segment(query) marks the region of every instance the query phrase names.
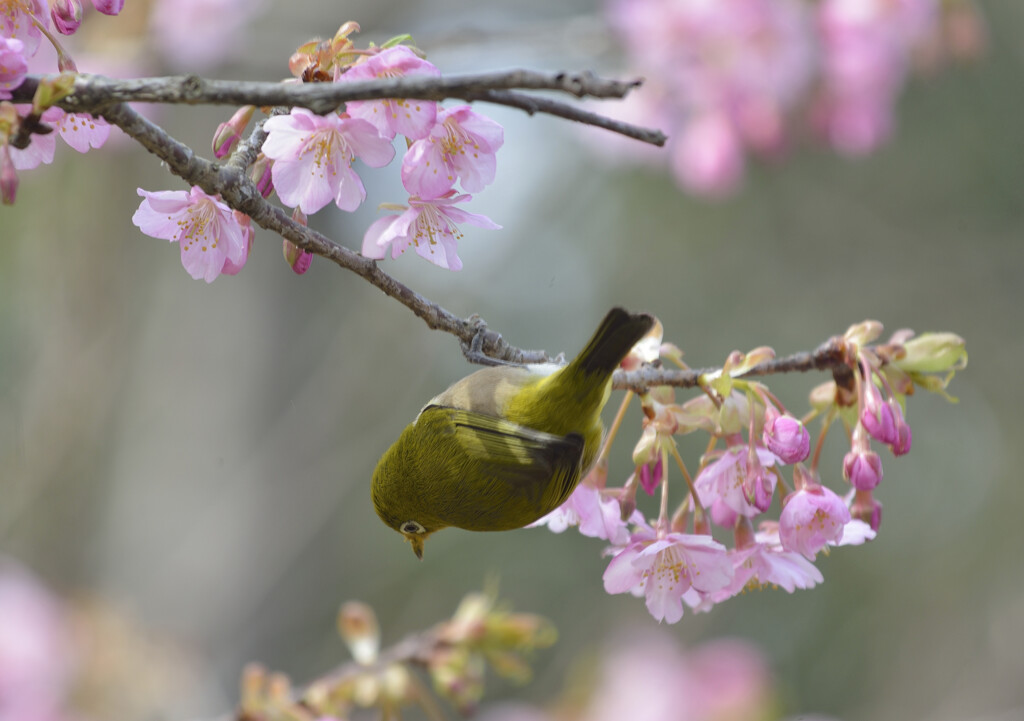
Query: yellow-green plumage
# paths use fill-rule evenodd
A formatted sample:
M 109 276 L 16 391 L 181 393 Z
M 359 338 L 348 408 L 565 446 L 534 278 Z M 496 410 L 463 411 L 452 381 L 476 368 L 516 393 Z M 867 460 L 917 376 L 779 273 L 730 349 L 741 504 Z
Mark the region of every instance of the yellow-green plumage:
M 600 415 L 610 393 L 610 376 L 632 347 L 653 325 L 652 317 L 612 308 L 582 352 L 568 366 L 496 367 L 483 369 L 464 378 L 430 401 L 381 459 L 372 477 L 372 495 L 375 509 L 384 522 L 408 538 L 420 557 L 424 538 L 447 526 L 479 531 L 510 530 L 528 525 L 563 504 L 595 459 L 603 433 Z

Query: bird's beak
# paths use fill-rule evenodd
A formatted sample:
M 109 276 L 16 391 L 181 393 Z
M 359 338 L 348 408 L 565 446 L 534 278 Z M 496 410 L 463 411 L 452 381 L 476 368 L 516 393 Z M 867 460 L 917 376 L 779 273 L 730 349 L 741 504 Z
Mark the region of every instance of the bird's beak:
M 424 541 L 424 537 L 418 535 L 416 536 L 408 536 L 406 537 L 409 541 L 415 554 L 421 561 L 423 557 Z

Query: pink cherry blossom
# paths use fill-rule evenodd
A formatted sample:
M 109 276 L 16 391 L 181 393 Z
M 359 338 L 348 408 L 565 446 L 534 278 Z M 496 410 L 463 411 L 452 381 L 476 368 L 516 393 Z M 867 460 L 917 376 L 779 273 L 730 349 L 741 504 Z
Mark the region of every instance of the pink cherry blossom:
M 850 520 L 850 512 L 841 498 L 828 488 L 817 484 L 809 485 L 787 496 L 779 521 L 779 531 L 781 543 L 785 550 L 798 552 L 809 560 L 813 560 L 819 550 L 829 543 L 838 541 L 843 533 L 843 528 Z
M 29 146 L 23 149 L 16 148 L 8 145 L 12 164 L 18 170 L 29 170 L 37 168 L 41 164 L 52 164 L 55 154 L 57 133 L 49 133 L 44 135 L 32 134 Z M 64 111 L 57 107 L 50 107 L 41 115 L 41 119 L 48 124 L 54 125 L 64 117 Z M 30 106 L 20 104 L 14 107 L 23 114 L 27 113 Z
M 454 271 L 462 268 L 462 263 L 457 254 L 457 242 L 463 235 L 456 224 L 466 223 L 487 229 L 502 228 L 484 215 L 470 213 L 454 206 L 472 199 L 468 194 L 456 195 L 451 190 L 444 198 L 422 199 L 412 195 L 409 199 L 409 206 L 399 215 L 386 216 L 374 222 L 365 233 L 361 253 L 368 258 L 383 259 L 390 245 L 392 259 L 396 258 L 412 245 L 417 254 L 437 265 Z
M 61 111 L 61 118 L 56 121 L 56 127 L 62 139 L 70 146 L 81 153 L 85 153 L 91 148 L 101 148 L 109 137 L 111 128 L 105 120 L 83 113 L 68 113 Z
M 18 87 L 23 81 L 28 69 L 28 62 L 24 52 L 25 47 L 24 42 L 16 38 L 0 37 L 0 100 L 10 99 L 12 95 L 10 91 Z
M 810 445 L 810 437 L 808 432 L 801 421 L 789 415 L 781 415 L 770 407 L 766 412 L 762 438 L 767 448 L 777 456 L 784 464 L 796 463 L 805 459 L 809 455 Z
M 180 243 L 182 264 L 192 277 L 210 283 L 222 273 L 236 274 L 246 262 L 253 232 L 246 217 L 233 211 L 216 196 L 209 196 L 196 186 L 189 191 L 167 191 L 149 192 L 140 188 L 137 193 L 144 198 L 132 220 L 147 235 Z
M 333 200 L 339 209 L 353 212 L 367 196 L 362 182 L 351 166 L 356 156 L 371 167 L 381 167 L 388 164 L 394 156 L 394 149 L 390 142 L 380 136 L 371 124 L 363 120 L 339 116 L 335 113 L 319 116 L 304 108 L 292 108 L 291 113 L 269 118 L 263 126 L 269 133 L 262 149 L 266 156 L 274 161 L 272 172 L 273 184 L 283 203 L 292 208 L 298 207 L 306 214 L 315 213 Z
M 391 139 L 400 133 L 413 140 L 426 138 L 436 123 L 437 110 L 435 101 L 408 99 L 377 99 L 347 103 L 347 113 L 355 118 L 361 118 L 373 124 L 384 137 Z M 434 65 L 416 55 L 409 47 L 399 45 L 382 51 L 351 67 L 337 78 L 338 82 L 347 82 L 421 75 L 438 77 L 441 73 Z
M 243 213 L 237 210 L 232 210 L 232 214 L 235 220 L 238 224 L 243 234 L 243 246 L 244 250 L 240 259 L 234 260 L 229 257 L 225 260 L 221 273 L 228 275 L 237 275 L 244 267 L 246 263 L 254 241 L 255 232 L 249 217 Z
M 778 529 L 755 533 L 753 544 L 728 551 L 734 570 L 734 578 L 728 586 L 712 594 L 714 602 L 721 602 L 748 588 L 780 587 L 790 593 L 798 589 L 810 589 L 824 580 L 820 572 L 812 563 L 796 552 L 785 550 L 780 543 Z
M 572 526 L 578 526 L 582 535 L 606 540 L 617 546 L 624 546 L 629 540 L 628 523 L 642 523 L 642 516 L 635 510 L 630 521 L 623 521 L 621 517 L 621 506 L 615 498 L 603 493 L 597 488 L 586 483 L 580 483 L 567 501 L 554 511 L 528 526 L 533 527 L 546 526 L 555 533 L 560 533 Z
M 438 197 L 452 188 L 455 180 L 459 179 L 464 190 L 472 193 L 481 191 L 494 180 L 496 167 L 495 153 L 503 144 L 503 127 L 490 119 L 473 111 L 467 105 L 438 111 L 436 123 L 427 137 L 413 143 L 405 154 L 402 164 L 402 181 L 407 191 L 422 198 Z
M 750 455 L 748 447 L 740 445 L 729 448 L 722 457 L 709 464 L 698 473 L 695 484 L 702 505 L 708 509 L 717 499 L 737 513 L 749 517 L 756 516 L 768 507 L 777 480 L 774 474 L 765 469 L 779 461 L 771 451 L 760 447 L 756 448 L 757 467 L 749 468 Z
M 604 573 L 604 589 L 611 594 L 627 592 L 643 593 L 649 611 L 657 621 L 679 622 L 683 614 L 682 597 L 690 588 L 702 593 L 714 592 L 728 585 L 733 577 L 732 565 L 724 546 L 707 535 L 672 533 L 660 537 L 649 527 L 641 527 L 631 538 L 630 543 L 615 555 Z
M 30 58 L 36 54 L 42 37 L 40 29 L 32 22 L 32 17 L 43 19 L 47 17 L 46 8 L 41 0 L 0 0 L 0 37 L 20 40 L 24 45 L 23 51 L 26 58 Z
M 877 536 L 876 531 L 872 529 L 870 525 L 864 521 L 859 519 L 854 518 L 845 524 L 840 538 L 836 541 L 830 541 L 829 545 L 839 546 L 856 545 L 862 545 L 867 541 L 872 540 Z

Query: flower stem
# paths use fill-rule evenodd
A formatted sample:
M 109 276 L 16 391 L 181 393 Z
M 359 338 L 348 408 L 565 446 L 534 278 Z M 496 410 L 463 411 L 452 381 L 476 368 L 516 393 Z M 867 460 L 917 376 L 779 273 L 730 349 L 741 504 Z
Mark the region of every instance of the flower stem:
M 823 426 L 818 439 L 817 439 L 810 467 L 812 471 L 816 471 L 818 467 L 820 457 L 825 437 L 836 416 L 836 408 L 832 407 L 823 422 Z
M 600 449 L 597 461 L 607 458 L 611 446 L 624 418 L 625 413 L 635 393 L 631 390 L 627 390 L 624 395 L 623 400 L 611 424 Z

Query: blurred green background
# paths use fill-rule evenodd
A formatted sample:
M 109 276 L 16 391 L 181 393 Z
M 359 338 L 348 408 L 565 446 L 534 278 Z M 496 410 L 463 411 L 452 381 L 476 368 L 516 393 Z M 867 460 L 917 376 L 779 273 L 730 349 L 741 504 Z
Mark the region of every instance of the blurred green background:
M 374 462 L 426 399 L 470 370 L 452 338 L 430 331 L 409 312 L 360 280 L 319 259 L 305 277 L 294 276 L 280 258 L 280 240 L 261 230 L 244 273 L 207 285 L 187 277 L 174 246 L 142 235 L 131 223 L 137 189 L 181 189 L 152 156 L 130 149 L 79 156 L 61 145 L 55 165 L 24 174 L 16 206 L 0 213 L 0 549 L 31 567 L 61 594 L 96 596 L 175 649 L 194 682 L 160 707 L 164 718 L 212 717 L 232 708 L 241 666 L 254 659 L 304 680 L 347 658 L 332 626 L 339 602 L 358 598 L 376 607 L 387 643 L 447 616 L 462 596 L 494 575 L 514 608 L 547 615 L 561 631 L 558 645 L 537 657 L 537 679 L 523 690 L 493 684 L 494 695 L 550 702 L 564 685 L 574 658 L 595 650 L 615 629 L 656 627 L 639 600 L 603 593 L 601 542 L 540 530 L 478 535 L 451 529 L 432 540 L 423 563 L 373 514 L 368 485 Z M 873 543 L 819 558 L 826 582 L 814 591 L 753 593 L 656 631 L 688 644 L 729 634 L 753 641 L 769 656 L 788 712 L 820 712 L 846 719 L 1004 719 L 1024 717 L 1024 542 L 1019 368 L 1024 242 L 1024 4 L 985 3 L 991 45 L 982 61 L 913 80 L 899 105 L 896 137 L 878 153 L 854 162 L 806 145 L 780 164 L 753 167 L 743 191 L 721 203 L 683 197 L 665 173 L 604 165 L 565 121 L 481 107 L 507 128 L 496 181 L 473 204 L 506 228 L 496 232 L 469 229 L 460 249 L 466 270 L 453 275 L 409 256 L 384 268 L 458 315 L 477 312 L 515 345 L 573 354 L 611 304 L 654 312 L 694 366 L 719 364 L 730 350 L 769 344 L 782 354 L 810 348 L 865 317 L 881 320 L 888 329 L 951 330 L 966 337 L 971 363 L 950 388 L 960 405 L 920 394 L 909 405 L 914 451 L 902 459 L 886 457 L 881 535 Z M 251 79 L 284 77 L 288 55 L 302 42 L 356 18 L 367 41 L 409 30 L 444 73 L 511 67 L 611 70 L 616 61 L 591 4 L 450 0 L 410 3 L 362 1 L 340 10 L 334 2 L 274 3 L 252 23 L 239 55 L 210 75 Z M 369 200 L 354 216 L 324 210 L 311 223 L 356 250 L 378 202 L 404 200 L 395 170 L 364 173 Z M 163 109 L 158 122 L 207 156 L 211 132 L 231 109 Z M 781 378 L 771 387 L 797 413 L 822 376 Z M 612 483 L 628 474 L 635 408 L 612 460 Z M 840 491 L 841 445 L 828 446 L 823 479 Z

